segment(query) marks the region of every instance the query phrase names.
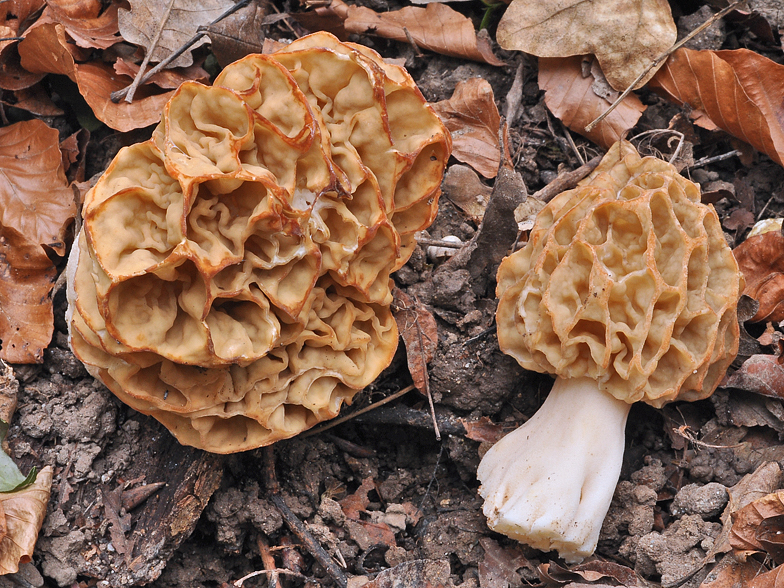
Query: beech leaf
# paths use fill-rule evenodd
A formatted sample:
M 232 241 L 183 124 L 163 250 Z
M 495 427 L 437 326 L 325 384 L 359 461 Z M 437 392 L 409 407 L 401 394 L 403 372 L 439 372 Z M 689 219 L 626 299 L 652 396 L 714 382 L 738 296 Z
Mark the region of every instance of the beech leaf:
M 497 176 L 500 160 L 500 147 L 498 135 L 500 126 L 500 116 L 495 102 L 492 88 L 486 80 L 476 77 L 458 83 L 451 98 L 431 105 L 452 135 L 453 145 L 452 155 L 460 161 L 465 162 L 488 179 Z
M 150 56 L 150 62 L 158 62 L 168 57 L 195 34 L 200 26 L 208 25 L 234 4 L 231 0 L 201 0 L 197 2 L 190 0 L 129 0 L 130 10 L 120 9 L 118 16 L 119 29 L 122 36 L 128 42 L 143 47 Z M 205 35 L 188 50 L 168 65 L 168 67 L 185 67 L 193 64 L 192 50 L 209 41 Z
M 772 544 L 774 553 L 770 553 L 766 548 L 771 546 L 770 537 L 771 525 L 777 526 L 784 533 L 784 492 L 778 491 L 764 496 L 748 504 L 733 514 L 733 523 L 730 535 L 730 544 L 742 559 L 753 553 L 760 552 L 767 552 L 777 561 L 784 553 L 779 546 Z M 765 521 L 772 518 L 775 520 L 763 525 Z
M 65 75 L 77 84 L 81 93 L 97 118 L 108 126 L 118 131 L 125 132 L 157 123 L 160 119 L 163 107 L 174 92 L 156 94 L 153 86 L 148 84 L 140 87 L 133 102 L 113 103 L 110 98 L 111 93 L 125 87 L 131 83 L 131 79 L 119 75 L 108 65 L 97 61 L 81 64 L 76 63 L 67 48 L 68 43 L 63 25 L 49 23 L 39 26 L 29 32 L 25 39 L 19 43 L 19 51 L 23 67 L 28 71 L 38 73 L 51 73 Z
M 773 355 L 756 354 L 747 359 L 739 369 L 728 378 L 727 386 L 775 398 L 784 398 L 784 368 Z
M 438 342 L 438 335 L 436 321 L 432 314 L 418 301 L 411 298 L 401 290 L 395 288 L 394 295 L 394 304 L 396 308 L 394 312 L 394 317 L 404 342 L 406 350 L 409 371 L 412 377 L 414 385 L 421 393 L 428 393 L 428 376 L 427 365 L 433 358 Z
M 0 358 L 11 362 L 30 363 L 43 360 L 43 350 L 50 342 L 53 329 L 53 311 L 49 295 L 57 273 L 43 246 L 60 255 L 65 255 L 64 231 L 76 212 L 73 194 L 68 185 L 62 166 L 62 156 L 58 146 L 59 133 L 39 120 L 31 120 L 0 128 L 0 278 L 0 339 L 2 343 Z
M 771 231 L 748 238 L 732 251 L 735 256 L 745 280 L 744 294 L 759 302 L 759 307 L 756 313 L 750 320 L 755 322 L 764 321 L 781 322 L 784 318 L 784 237 L 779 231 Z
M 265 39 L 263 22 L 269 10 L 267 3 L 260 0 L 252 0 L 245 6 L 217 23 L 207 26 L 206 30 L 211 40 L 211 48 L 219 63 L 224 67 L 230 63 L 252 53 L 263 53 L 263 47 Z
M 409 6 L 399 10 L 380 14 L 367 7 L 348 5 L 341 0 L 333 0 L 329 8 L 341 18 L 346 32 L 360 34 L 370 34 L 403 42 L 410 43 L 406 31 L 418 46 L 442 54 L 500 66 L 505 64 L 493 54 L 489 39 L 485 36 L 476 34 L 473 22 L 469 19 L 445 4 L 439 3 L 428 4 L 425 8 Z
M 682 48 L 672 54 L 649 84 L 653 90 L 680 104 L 685 104 L 698 112 L 692 112 L 695 123 L 706 128 L 717 127 L 748 143 L 784 166 L 784 66 L 746 49 L 719 51 L 698 51 Z M 701 115 L 709 120 L 700 120 Z
M 46 9 L 36 24 L 57 23 L 63 25 L 69 35 L 79 47 L 105 49 L 123 40 L 119 35 L 118 16 L 119 3 L 113 2 L 108 5 L 105 11 L 100 12 L 101 3 L 88 1 L 76 2 L 70 2 L 66 0 L 48 1 Z
M 635 125 L 646 108 L 635 94 L 630 94 L 604 119 L 593 128 L 588 134 L 584 128 L 611 106 L 612 101 L 597 95 L 593 88 L 596 79 L 593 74 L 583 75 L 583 57 L 577 56 L 564 58 L 539 58 L 539 86 L 545 93 L 545 103 L 552 113 L 570 129 L 584 136 L 606 149 L 624 137 L 625 133 Z
M 46 466 L 37 475 L 34 482 L 22 490 L 10 493 L 0 494 L 0 510 L 5 521 L 5 531 L 0 542 L 0 574 L 17 573 L 20 564 L 29 562 L 33 553 L 37 538 L 45 516 L 50 494 L 52 475 L 51 466 Z
M 624 91 L 644 69 L 676 41 L 677 31 L 667 0 L 513 0 L 498 24 L 497 41 L 503 49 L 523 51 L 541 57 L 566 57 L 588 54 L 595 55 L 609 83 L 615 90 Z M 634 87 L 640 88 L 654 75 L 655 68 Z

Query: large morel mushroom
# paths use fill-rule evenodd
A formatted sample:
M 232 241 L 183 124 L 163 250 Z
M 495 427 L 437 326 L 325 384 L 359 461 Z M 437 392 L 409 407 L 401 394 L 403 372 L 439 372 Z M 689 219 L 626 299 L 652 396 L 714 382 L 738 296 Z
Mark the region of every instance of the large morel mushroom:
M 302 38 L 273 55 L 251 55 L 225 68 L 212 87 L 185 82 L 173 96 L 150 140 L 121 150 L 97 184 L 86 195 L 83 210 L 84 223 L 69 260 L 69 322 L 72 348 L 90 371 L 130 406 L 161 421 L 183 443 L 222 454 L 254 448 L 294 435 L 333 415 L 390 363 L 399 338 L 391 312 L 390 273 L 404 265 L 415 245 L 413 234 L 429 225 L 435 216 L 442 174 L 450 151 L 450 136 L 403 68 L 384 63 L 374 51 L 319 33 Z
M 593 174 L 577 188 L 557 195 L 539 214 L 527 244 L 502 262 L 498 274 L 497 334 L 501 349 L 515 358 L 525 368 L 558 376 L 544 405 L 528 422 L 490 448 L 477 469 L 489 527 L 543 551 L 557 550 L 567 562 L 579 561 L 593 552 L 620 473 L 624 447 L 625 424 L 631 404 L 641 400 L 657 408 L 672 400 L 699 400 L 713 393 L 737 351 L 739 328 L 736 309 L 743 281 L 714 209 L 700 202 L 700 187 L 680 176 L 672 165 L 652 157 L 641 158 L 627 141 L 613 146 Z

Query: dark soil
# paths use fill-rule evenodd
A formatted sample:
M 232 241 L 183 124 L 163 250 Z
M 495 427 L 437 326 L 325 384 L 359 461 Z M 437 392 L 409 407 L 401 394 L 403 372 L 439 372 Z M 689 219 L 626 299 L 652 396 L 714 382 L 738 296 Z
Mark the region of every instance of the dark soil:
M 27 585 L 52 587 L 125 586 L 149 580 L 154 588 L 217 588 L 271 565 L 293 572 L 283 577 L 283 586 L 338 585 L 311 549 L 291 531 L 274 500 L 270 463 L 286 506 L 324 549 L 352 588 L 378 576 L 376 586 L 516 587 L 539 583 L 537 565 L 557 561 L 557 555 L 536 552 L 487 529 L 474 475 L 485 445 L 468 437 L 463 423 L 485 418 L 509 431 L 532 415 L 546 396 L 552 380 L 526 371 L 499 351 L 493 328 L 494 284 L 465 270 L 440 272 L 421 246 L 396 277 L 397 285 L 423 302 L 436 318 L 439 335 L 438 351 L 429 366 L 430 385 L 442 436 L 437 440 L 426 398 L 414 390 L 389 404 L 320 433 L 279 442 L 274 447 L 223 457 L 172 448 L 177 442 L 157 422 L 126 407 L 89 376 L 67 348 L 62 290 L 55 298 L 56 333 L 42 365 L 14 366 L 19 385 L 19 406 L 8 438 L 13 457 L 24 466 L 50 464 L 55 470 L 52 497 L 32 565 L 24 570 Z M 732 416 L 737 402 L 760 403 L 721 387 L 713 398 L 693 404 L 677 403 L 659 411 L 640 404 L 630 414 L 622 479 L 604 526 L 596 557 L 628 567 L 650 584 L 698 586 L 712 565 L 703 565 L 722 529 L 720 516 L 727 502 L 727 490 L 762 463 L 784 459 L 780 420 L 760 418 L 756 425 L 734 426 Z M 491 82 L 501 114 L 507 113 L 506 97 L 520 63 L 524 63 L 522 103 L 510 128 L 515 166 L 532 194 L 563 172 L 580 166 L 559 122 L 546 112 L 537 84 L 535 59 L 500 53 L 510 65 L 501 69 L 433 55 L 417 56 L 410 47 L 362 38 L 386 57 L 404 59 L 428 101 L 447 99 L 459 81 L 478 75 Z M 749 225 L 726 222 L 744 210 L 754 219 L 780 216 L 784 207 L 784 170 L 757 154 L 750 163 L 734 158 L 693 169 L 694 160 L 733 151 L 735 144 L 725 135 L 688 127 L 692 134 L 680 166 L 706 190 L 728 189 L 716 204 L 731 242 L 743 240 Z M 479 228 L 449 197 L 460 185 L 445 185 L 439 216 L 427 234 L 435 240 L 452 235 L 468 241 Z M 402 345 L 392 366 L 343 413 L 349 414 L 406 387 L 411 382 Z M 641 94 L 649 109 L 630 136 L 649 129 L 666 129 L 680 109 L 645 91 Z M 184 497 L 154 495 L 136 506 L 112 507 L 112 500 L 144 484 L 167 482 L 169 491 L 185 487 Z M 128 138 L 114 135 L 93 142 L 91 164 L 100 169 Z M 158 557 L 134 562 L 132 541 L 153 548 L 152 534 L 163 519 L 169 527 Z M 643 153 L 662 152 L 667 158 L 675 147 L 648 137 L 633 141 Z M 575 135 L 574 139 L 586 160 L 601 151 Z M 743 43 L 743 32 L 728 32 L 718 43 Z M 243 582 L 246 587 L 268 585 L 263 573 Z M 780 400 L 765 404 L 769 414 L 784 414 Z M 180 511 L 159 512 L 150 507 L 156 500 Z

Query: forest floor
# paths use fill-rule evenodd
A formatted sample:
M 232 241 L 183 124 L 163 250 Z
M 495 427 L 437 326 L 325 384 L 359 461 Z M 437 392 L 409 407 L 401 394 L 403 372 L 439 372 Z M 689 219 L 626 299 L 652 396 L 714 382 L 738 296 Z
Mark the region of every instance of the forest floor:
M 41 365 L 14 365 L 20 403 L 8 439 L 12 454 L 23 466 L 45 463 L 55 467 L 52 497 L 33 561 L 20 573 L 30 585 L 69 588 L 147 585 L 157 588 L 216 588 L 230 585 L 252 572 L 268 570 L 244 581 L 245 587 L 264 586 L 278 568 L 283 586 L 338 585 L 344 577 L 349 586 L 400 587 L 518 588 L 529 585 L 567 586 L 571 584 L 698 586 L 725 556 L 719 545 L 728 531 L 724 510 L 744 476 L 756 472 L 757 480 L 774 473 L 758 467 L 784 459 L 781 401 L 720 387 L 712 398 L 694 403 L 675 403 L 659 411 L 641 403 L 633 407 L 628 422 L 622 475 L 596 551 L 593 572 L 567 571 L 555 553 L 540 553 L 487 529 L 475 471 L 488 443 L 480 440 L 524 423 L 542 403 L 552 383 L 548 376 L 527 372 L 499 351 L 493 327 L 495 304 L 492 284 L 477 294 L 467 271 L 436 275 L 438 263 L 422 245 L 395 278 L 396 285 L 428 308 L 438 324 L 438 347 L 428 370 L 440 435 L 438 440 L 427 398 L 415 390 L 320 433 L 302 435 L 267 448 L 223 457 L 182 448 L 159 423 L 128 408 L 89 376 L 67 347 L 64 291 L 55 296 L 55 335 Z M 479 76 L 490 83 L 502 114 L 517 71 L 522 77 L 522 102 L 509 129 L 513 160 L 531 195 L 580 163 L 560 123 L 547 113 L 537 82 L 536 59 L 498 50 L 509 65 L 501 68 L 427 53 L 418 54 L 403 44 L 363 37 L 358 39 L 388 58 L 403 59 L 428 101 L 448 100 L 458 82 Z M 736 147 L 727 135 L 694 128 L 682 172 L 717 197 L 715 205 L 730 240 L 742 240 L 750 225 L 737 222 L 739 209 L 756 219 L 780 216 L 784 208 L 784 170 L 763 155 L 743 163 L 735 156 L 695 168 L 693 161 L 730 152 Z M 472 186 L 450 169 L 444 184 L 438 217 L 425 236 L 437 240 L 451 235 L 467 242 L 480 227 L 458 205 L 467 190 L 489 191 L 493 182 L 477 179 Z M 408 387 L 411 381 L 402 344 L 392 365 L 343 412 L 349 415 Z M 103 170 L 121 145 L 144 139 L 149 129 L 128 134 L 100 133 L 88 158 L 88 177 Z M 629 137 L 651 129 L 665 129 L 682 110 L 645 89 L 640 96 L 648 108 Z M 288 526 L 292 517 L 300 521 L 331 560 L 332 569 Z M 632 140 L 643 154 L 674 151 L 667 142 L 646 136 Z M 576 146 L 586 162 L 601 151 L 575 134 Z M 147 498 L 132 491 L 157 481 L 169 484 Z M 718 47 L 734 42 L 731 31 L 718 40 Z M 156 511 L 163 503 L 178 513 Z

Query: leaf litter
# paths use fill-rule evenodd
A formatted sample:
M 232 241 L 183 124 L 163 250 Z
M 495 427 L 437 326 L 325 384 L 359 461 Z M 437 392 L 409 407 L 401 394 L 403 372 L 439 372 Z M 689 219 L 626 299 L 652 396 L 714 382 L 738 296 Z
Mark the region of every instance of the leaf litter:
M 540 63 L 511 52 L 495 57 L 491 32 L 476 32 L 471 18 L 442 4 L 386 9 L 335 2 L 309 10 L 310 20 L 286 14 L 270 19 L 267 5 L 251 3 L 235 28 L 222 28 L 200 13 L 195 33 L 179 20 L 135 18 L 147 41 L 122 33 L 119 2 L 15 2 L 0 3 L 0 51 L 1 132 L 16 128 L 7 115 L 58 117 L 62 148 L 56 139 L 45 169 L 61 168 L 35 198 L 39 206 L 57 193 L 67 203 L 45 239 L 16 235 L 4 245 L 8 268 L 29 254 L 42 264 L 30 280 L 35 303 L 24 306 L 27 352 L 20 361 L 44 363 L 17 367 L 21 404 L 8 444 L 26 465 L 54 465 L 60 490 L 51 508 L 33 564 L 55 585 L 86 587 L 100 577 L 117 587 L 141 580 L 162 588 L 221 583 L 290 564 L 292 581 L 324 573 L 281 520 L 274 505 L 282 503 L 347 571 L 335 574 L 370 587 L 429 586 L 615 585 L 660 578 L 666 586 L 706 580 L 721 588 L 741 579 L 761 588 L 781 582 L 778 514 L 750 519 L 743 508 L 782 489 L 778 435 L 783 432 L 780 303 L 775 237 L 765 247 L 744 236 L 755 219 L 784 213 L 781 168 L 731 153 L 752 153 L 717 130 L 732 134 L 780 164 L 778 63 L 753 51 L 677 51 L 645 87 L 632 94 L 585 139 L 569 136 L 547 121 L 546 109 L 575 132 L 602 112 L 641 68 L 673 44 L 654 45 L 651 32 L 667 40 L 673 19 L 660 3 L 647 3 L 637 26 L 631 13 L 644 2 L 622 3 L 610 20 L 600 0 L 588 3 L 590 31 L 574 18 L 580 7 L 571 4 L 564 24 L 552 15 L 528 31 L 535 46 L 545 47 L 566 30 L 576 31 L 558 57 L 544 57 L 544 49 L 527 49 Z M 467 244 L 449 261 L 428 262 L 421 249 L 396 276 L 401 292 L 410 292 L 403 329 L 413 365 L 399 361 L 358 401 L 367 409 L 384 397 L 396 399 L 375 423 L 348 418 L 330 432 L 278 444 L 274 457 L 282 488 L 272 493 L 256 475 L 258 454 L 238 456 L 227 463 L 186 453 L 158 462 L 167 435 L 119 404 L 89 379 L 67 350 L 61 325 L 62 301 L 50 297 L 68 245 L 74 189 L 102 165 L 89 157 L 101 143 L 124 142 L 123 134 L 154 124 L 169 90 L 185 79 L 205 79 L 207 45 L 185 49 L 194 65 L 164 69 L 142 85 L 131 103 L 112 104 L 111 93 L 127 86 L 153 53 L 155 35 L 170 26 L 186 35 L 207 34 L 220 64 L 251 48 L 258 49 L 320 19 L 408 64 L 428 96 L 449 110 L 454 138 L 471 137 L 458 154 L 486 178 L 444 185 L 441 212 L 426 238 L 436 242 L 450 235 Z M 479 513 L 474 474 L 480 451 L 535 411 L 549 384 L 521 370 L 497 351 L 493 331 L 493 265 L 527 233 L 504 221 L 528 190 L 541 197 L 573 186 L 582 161 L 589 162 L 616 137 L 646 129 L 653 122 L 687 131 L 690 153 L 710 163 L 698 168 L 684 156 L 683 169 L 706 188 L 724 182 L 712 198 L 736 245 L 751 250 L 746 293 L 759 302 L 757 316 L 744 327 L 756 351 L 742 356 L 714 400 L 671 413 L 688 415 L 688 437 L 671 436 L 655 410 L 631 415 L 634 446 L 616 505 L 626 505 L 626 526 L 646 521 L 643 533 L 606 534 L 596 559 L 587 567 L 560 568 L 553 559 L 488 532 Z M 727 487 L 729 501 L 721 517 L 675 514 L 670 501 L 685 502 L 688 487 L 710 484 Z M 188 475 L 126 504 L 127 482 L 165 463 L 191 464 Z M 424 399 L 394 394 L 409 377 L 430 390 L 439 423 L 461 423 L 439 442 L 434 441 Z M 132 557 L 157 540 L 153 512 L 165 504 L 177 505 L 154 564 Z M 499 110 L 517 72 L 518 116 L 502 146 Z M 67 76 L 87 107 L 78 115 L 53 89 L 54 76 Z M 515 1 L 504 19 L 518 21 L 554 4 Z M 610 55 L 585 42 L 592 30 L 601 35 L 636 32 L 603 45 Z M 757 543 L 744 557 L 729 541 L 731 531 Z M 669 157 L 680 156 L 670 142 L 655 139 L 645 144 Z M 92 133 L 75 134 L 87 111 L 98 121 Z M 329 496 L 335 486 L 350 491 L 344 508 Z M 299 563 L 286 563 L 276 545 L 300 552 Z M 742 20 L 730 33 L 734 45 L 748 33 Z M 244 22 L 263 29 L 275 39 L 254 37 Z M 110 571 L 110 564 L 136 571 L 125 579 Z M 671 547 L 662 552 L 649 547 L 664 538 Z M 727 82 L 721 87 L 704 83 L 715 74 Z M 74 529 L 90 530 L 91 538 L 74 536 Z M 0 311 L 15 306 L 0 296 Z M 702 543 L 682 542 L 692 532 Z M 195 526 L 199 531 L 176 551 Z M 132 2 L 131 13 L 149 8 Z M 23 290 L 6 288 L 7 298 Z

